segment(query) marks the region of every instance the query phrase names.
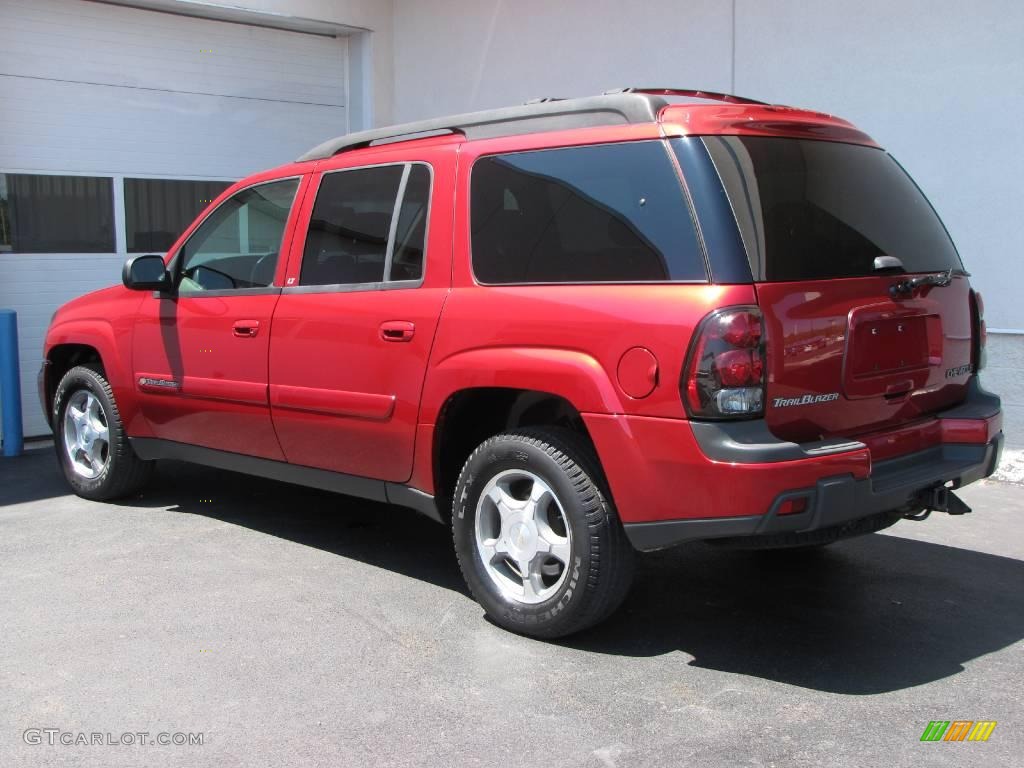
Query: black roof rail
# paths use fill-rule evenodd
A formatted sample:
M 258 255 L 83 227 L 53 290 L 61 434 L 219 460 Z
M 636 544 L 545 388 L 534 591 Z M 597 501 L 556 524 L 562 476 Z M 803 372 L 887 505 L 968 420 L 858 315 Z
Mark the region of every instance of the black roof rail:
M 695 89 L 640 87 L 626 87 L 605 91 L 603 95 L 615 95 L 628 93 L 667 97 L 686 97 L 740 104 L 761 105 L 767 105 L 769 103 L 731 94 Z
M 661 108 L 669 103 L 654 94 L 622 93 L 579 98 L 538 101 L 516 106 L 444 117 L 356 132 L 331 139 L 315 147 L 298 158 L 298 162 L 328 158 L 344 151 L 385 143 L 442 134 L 461 134 L 470 139 L 485 138 L 586 127 L 654 122 Z

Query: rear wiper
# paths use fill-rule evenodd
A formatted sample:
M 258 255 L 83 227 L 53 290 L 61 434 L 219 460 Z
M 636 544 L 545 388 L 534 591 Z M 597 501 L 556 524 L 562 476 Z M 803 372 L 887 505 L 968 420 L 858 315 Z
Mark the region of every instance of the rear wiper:
M 951 284 L 954 271 L 952 268 L 947 271 L 925 275 L 903 280 L 895 284 L 890 287 L 890 292 L 893 297 L 911 295 L 917 287 L 926 286 L 944 287 Z
M 901 260 L 897 257 L 886 255 L 881 255 L 874 258 L 873 263 L 873 270 L 876 272 L 882 272 L 897 271 L 902 274 L 906 272 Z

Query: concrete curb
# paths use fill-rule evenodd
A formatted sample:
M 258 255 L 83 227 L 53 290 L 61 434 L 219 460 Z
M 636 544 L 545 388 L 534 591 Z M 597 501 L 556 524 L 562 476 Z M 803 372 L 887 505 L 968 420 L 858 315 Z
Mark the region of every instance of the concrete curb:
M 993 480 L 1017 484 L 1024 484 L 1024 450 L 1004 449 L 1000 461 L 998 468 L 991 478 Z

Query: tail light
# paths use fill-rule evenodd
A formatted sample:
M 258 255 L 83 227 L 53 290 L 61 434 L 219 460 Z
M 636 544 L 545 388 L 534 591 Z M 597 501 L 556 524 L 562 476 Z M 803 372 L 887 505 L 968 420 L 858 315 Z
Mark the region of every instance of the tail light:
M 681 384 L 682 398 L 690 417 L 711 419 L 746 418 L 763 414 L 766 370 L 762 318 L 758 307 L 736 307 L 714 312 L 706 317 L 698 327 L 685 363 Z
M 979 371 L 986 365 L 987 328 L 984 318 L 984 304 L 981 293 L 971 290 L 972 321 L 974 333 L 973 363 L 975 372 Z

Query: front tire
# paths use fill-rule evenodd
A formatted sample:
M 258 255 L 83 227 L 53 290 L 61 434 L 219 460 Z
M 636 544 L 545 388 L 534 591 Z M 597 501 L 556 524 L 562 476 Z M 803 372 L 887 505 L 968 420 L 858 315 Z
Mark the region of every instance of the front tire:
M 52 424 L 57 457 L 66 480 L 78 496 L 93 500 L 108 500 L 132 494 L 145 485 L 151 474 L 154 462 L 140 460 L 129 443 L 109 384 L 100 369 L 84 365 L 72 368 L 62 378 L 55 393 Z
M 511 631 L 540 638 L 557 638 L 577 632 L 605 619 L 622 603 L 632 581 L 633 553 L 603 482 L 598 463 L 589 445 L 568 429 L 539 428 L 498 435 L 482 443 L 471 455 L 462 469 L 454 495 L 452 531 L 460 567 L 470 591 L 495 623 Z

